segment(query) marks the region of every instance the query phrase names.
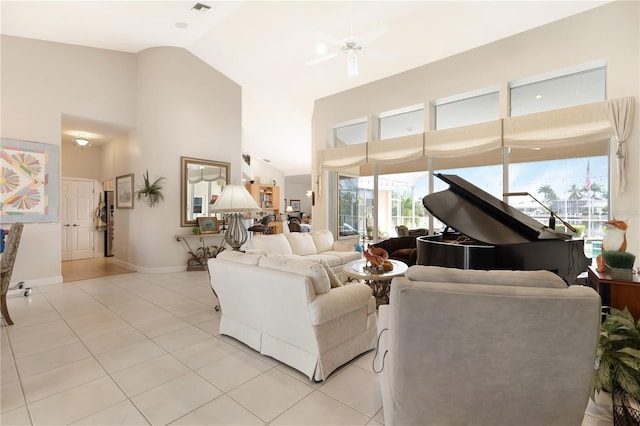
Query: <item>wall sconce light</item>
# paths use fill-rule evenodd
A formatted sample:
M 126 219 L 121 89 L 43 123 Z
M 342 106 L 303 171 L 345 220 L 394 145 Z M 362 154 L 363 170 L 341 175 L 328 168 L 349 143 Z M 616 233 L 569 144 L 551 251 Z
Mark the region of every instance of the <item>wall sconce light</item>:
M 91 142 L 88 138 L 84 137 L 77 137 L 73 139 L 74 144 L 77 146 L 81 149 L 83 149 L 91 146 Z

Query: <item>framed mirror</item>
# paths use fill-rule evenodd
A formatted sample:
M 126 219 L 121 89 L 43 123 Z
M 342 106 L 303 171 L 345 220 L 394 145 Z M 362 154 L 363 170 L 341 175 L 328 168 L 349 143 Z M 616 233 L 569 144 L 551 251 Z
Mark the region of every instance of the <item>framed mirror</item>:
M 210 204 L 221 194 L 222 190 L 229 182 L 230 163 L 207 160 L 187 157 L 181 157 L 181 227 L 193 227 L 198 226 L 197 221 L 199 217 L 215 217 L 215 214 L 209 212 Z

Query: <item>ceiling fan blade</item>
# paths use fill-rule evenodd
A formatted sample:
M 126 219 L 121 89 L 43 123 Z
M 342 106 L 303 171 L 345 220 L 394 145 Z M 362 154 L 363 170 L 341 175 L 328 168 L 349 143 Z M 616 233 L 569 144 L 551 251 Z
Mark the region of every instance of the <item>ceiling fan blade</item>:
M 331 59 L 338 56 L 338 55 L 337 51 L 333 53 L 327 54 L 307 61 L 306 63 L 305 61 L 305 65 L 309 66 L 317 64 Z
M 341 47 L 343 43 L 342 41 L 334 37 L 328 35 L 319 31 L 314 31 L 313 34 L 315 37 L 330 44 L 334 45 L 338 47 Z
M 385 23 L 380 23 L 375 26 L 367 31 L 358 38 L 360 44 L 365 45 L 374 41 L 382 36 L 388 32 L 389 32 L 389 28 Z

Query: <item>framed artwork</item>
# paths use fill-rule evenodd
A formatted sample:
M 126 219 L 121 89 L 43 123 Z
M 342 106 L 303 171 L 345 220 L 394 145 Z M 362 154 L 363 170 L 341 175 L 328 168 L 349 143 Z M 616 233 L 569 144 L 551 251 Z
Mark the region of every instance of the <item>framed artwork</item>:
M 299 212 L 300 210 L 300 200 L 292 200 L 294 199 L 290 200 L 290 204 L 294 212 Z
M 198 226 L 201 234 L 207 234 L 218 233 L 220 232 L 218 223 L 217 218 L 213 217 L 197 217 Z
M 129 174 L 116 177 L 116 191 L 115 195 L 116 201 L 116 208 L 126 209 L 130 209 L 134 208 L 134 174 Z
M 30 222 L 58 222 L 58 214 L 60 174 L 59 146 L 27 141 L 2 138 L 0 146 L 0 169 L 2 174 L 0 178 L 0 223 Z

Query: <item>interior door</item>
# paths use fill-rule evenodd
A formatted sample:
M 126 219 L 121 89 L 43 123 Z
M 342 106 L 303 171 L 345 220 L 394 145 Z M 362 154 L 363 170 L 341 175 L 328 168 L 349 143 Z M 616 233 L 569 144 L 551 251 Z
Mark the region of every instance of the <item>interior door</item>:
M 64 179 L 62 186 L 62 198 L 61 213 L 62 235 L 61 248 L 62 246 L 62 261 L 93 258 L 94 233 L 93 224 L 94 183 L 90 181 L 80 181 Z

